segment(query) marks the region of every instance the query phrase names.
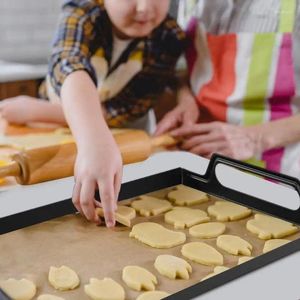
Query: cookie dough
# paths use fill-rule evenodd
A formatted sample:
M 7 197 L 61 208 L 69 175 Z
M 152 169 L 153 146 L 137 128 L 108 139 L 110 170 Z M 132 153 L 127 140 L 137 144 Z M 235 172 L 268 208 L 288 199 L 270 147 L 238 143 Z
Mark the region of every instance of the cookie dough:
M 164 217 L 166 223 L 174 225 L 175 230 L 176 229 L 183 229 L 187 227 L 188 228 L 192 226 L 197 224 L 206 222 L 210 220 L 210 219 L 207 215 L 207 213 L 199 209 L 194 209 L 182 207 L 176 207 L 171 211 L 167 212 Z
M 224 233 L 226 229 L 226 225 L 222 223 L 216 222 L 210 222 L 208 223 L 196 225 L 190 228 L 189 230 L 189 234 L 194 237 L 206 239 L 210 238 L 214 238 Z
M 115 217 L 117 222 L 128 227 L 131 227 L 131 221 L 136 217 L 136 213 L 135 209 L 132 208 L 127 206 L 118 206 L 118 208 L 116 212 L 115 213 Z M 97 207 L 96 212 L 99 216 L 103 218 L 104 216 L 104 212 L 102 208 L 98 208 Z
M 217 246 L 230 254 L 237 255 L 242 254 L 240 255 L 250 256 L 253 248 L 251 244 L 246 241 L 238 236 L 230 235 L 222 235 L 218 237 L 216 242 Z
M 51 266 L 49 272 L 48 279 L 50 283 L 55 289 L 60 290 L 62 291 L 75 289 L 80 283 L 79 277 L 78 276 L 75 271 L 74 271 L 70 268 L 66 266 L 62 266 L 58 268 Z
M 242 219 L 248 217 L 252 212 L 251 210 L 246 207 L 234 203 L 222 201 L 215 201 L 217 202 L 213 205 L 208 207 L 208 212 L 210 216 L 214 216 L 218 221 L 233 221 Z
M 223 265 L 223 255 L 214 248 L 211 246 L 201 242 L 192 242 L 184 245 L 181 250 L 182 255 L 187 258 L 195 262 L 205 265 L 212 266 Z
M 290 242 L 290 240 L 280 239 L 271 239 L 273 240 L 269 240 L 265 242 L 263 250 L 263 253 L 266 253 L 273 250 Z
M 11 298 L 17 300 L 32 300 L 36 293 L 36 287 L 34 283 L 29 280 L 25 279 L 18 280 L 11 278 L 9 279 L 0 281 L 0 288 Z
M 167 293 L 162 291 L 149 291 L 151 292 L 146 292 L 138 296 L 136 300 L 160 300 L 166 297 L 170 296 L 171 295 Z
M 254 218 L 254 219 L 249 220 L 246 225 L 247 229 L 251 232 L 258 235 L 258 238 L 266 240 L 269 239 L 276 238 L 276 239 L 288 236 L 298 231 L 298 228 L 291 223 L 282 220 L 269 216 L 260 214 L 256 214 Z
M 144 290 L 149 291 L 153 291 L 155 290 L 155 286 L 158 282 L 157 279 L 152 273 L 145 269 L 141 267 L 137 266 L 126 266 L 123 270 L 122 274 L 122 278 L 128 287 L 134 290 L 139 291 Z
M 229 270 L 229 268 L 227 267 L 221 266 L 217 266 L 216 268 L 215 266 L 213 273 L 208 274 L 208 275 L 201 279 L 201 281 L 207 280 L 208 279 L 212 277 L 225 271 Z
M 242 256 L 244 257 L 240 257 L 238 260 L 238 265 L 239 265 L 248 261 L 254 258 L 255 257 L 249 256 Z
M 57 296 L 56 296 L 48 294 L 43 294 L 45 295 L 41 295 L 36 299 L 39 300 L 63 300 L 65 299 Z
M 207 194 L 195 189 L 182 185 L 178 185 L 175 190 L 168 193 L 167 198 L 172 201 L 173 201 L 175 205 L 182 206 L 189 206 L 202 203 L 209 201 L 208 195 Z
M 192 268 L 190 264 L 185 261 L 185 260 L 175 256 L 169 255 L 159 255 L 156 259 L 154 265 L 157 271 L 162 275 L 171 279 L 177 279 L 175 278 L 185 279 L 189 279 L 189 274 L 192 273 Z
M 143 216 L 147 217 L 152 216 L 150 215 L 155 216 L 168 211 L 172 209 L 172 206 L 169 201 L 149 196 L 140 196 L 139 199 L 141 200 L 132 201 L 131 206 Z
M 93 300 L 125 300 L 125 292 L 122 286 L 110 278 L 105 278 L 102 280 L 100 280 L 96 278 L 91 278 L 88 285 L 87 283 L 84 287 L 84 289 L 85 293 Z
M 134 225 L 131 231 L 129 236 L 135 238 L 141 242 L 154 248 L 171 248 L 184 243 L 186 239 L 185 233 L 169 230 L 159 224 L 150 222 L 145 222 Z

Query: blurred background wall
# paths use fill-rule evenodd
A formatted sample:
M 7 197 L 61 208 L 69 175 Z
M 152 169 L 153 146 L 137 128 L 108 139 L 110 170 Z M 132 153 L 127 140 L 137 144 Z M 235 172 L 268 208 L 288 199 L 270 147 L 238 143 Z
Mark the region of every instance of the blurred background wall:
M 59 15 L 60 7 L 64 0 L 0 0 L 0 60 L 36 64 L 42 64 L 47 62 L 47 58 L 49 54 L 51 43 Z M 176 15 L 177 12 L 178 0 L 171 0 L 171 5 L 170 9 L 172 15 Z

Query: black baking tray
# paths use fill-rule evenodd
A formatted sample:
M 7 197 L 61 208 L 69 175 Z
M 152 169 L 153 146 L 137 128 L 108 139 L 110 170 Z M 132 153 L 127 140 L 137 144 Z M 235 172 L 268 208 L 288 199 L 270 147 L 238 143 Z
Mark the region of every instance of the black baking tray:
M 233 190 L 222 185 L 219 181 L 216 174 L 216 168 L 218 164 L 226 165 L 237 169 L 290 187 L 296 190 L 300 197 L 300 183 L 298 179 L 288 176 L 265 170 L 265 169 L 219 155 L 214 155 L 210 161 L 206 173 L 202 175 L 194 173 L 182 168 L 178 168 L 122 184 L 118 201 L 126 200 L 134 197 L 181 184 L 197 189 L 219 198 L 237 203 L 298 225 L 300 225 L 300 207 L 296 210 L 292 210 L 249 195 L 239 191 Z M 226 271 L 178 292 L 166 298 L 172 300 L 179 300 L 191 299 L 201 295 L 215 288 L 231 281 L 300 250 L 300 239 L 297 239 L 287 244 Z M 8 216 L 0 219 L 0 234 L 4 234 L 19 229 L 59 217 L 76 212 L 71 199 L 67 199 L 48 205 Z M 9 298 L 0 291 L 0 300 L 9 300 Z M 97 192 L 96 198 L 100 199 Z

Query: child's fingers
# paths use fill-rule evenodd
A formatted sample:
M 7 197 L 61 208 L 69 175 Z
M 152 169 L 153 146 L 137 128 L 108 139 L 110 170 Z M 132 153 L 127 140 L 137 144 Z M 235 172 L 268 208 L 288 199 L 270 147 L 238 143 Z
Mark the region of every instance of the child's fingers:
M 83 213 L 81 209 L 80 202 L 80 197 L 81 183 L 79 181 L 75 181 L 75 183 L 73 189 L 72 197 L 72 201 L 78 212 L 83 215 Z
M 116 173 L 114 183 L 114 187 L 115 199 L 117 200 L 119 195 L 121 186 L 122 178 L 122 173 L 123 169 L 121 167 L 120 170 Z M 115 205 L 115 210 L 117 210 L 117 203 L 115 202 L 114 201 Z
M 109 227 L 114 227 L 115 225 L 115 207 L 116 203 L 114 189 L 114 184 L 112 180 L 108 180 L 103 182 L 98 182 L 100 196 L 103 209 L 104 213 L 105 222 L 108 228 Z
M 94 200 L 95 190 L 95 184 L 93 181 L 87 180 L 82 183 L 80 194 L 80 201 L 81 209 L 86 218 L 90 221 L 99 223 L 99 218 L 95 212 Z

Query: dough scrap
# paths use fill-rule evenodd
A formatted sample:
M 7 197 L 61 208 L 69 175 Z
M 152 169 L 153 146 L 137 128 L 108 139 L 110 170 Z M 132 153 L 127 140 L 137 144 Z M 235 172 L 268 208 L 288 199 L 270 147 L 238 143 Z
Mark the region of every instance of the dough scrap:
M 210 216 L 214 216 L 219 221 L 234 221 L 242 219 L 248 217 L 252 212 L 251 210 L 246 207 L 233 203 L 222 201 L 218 201 L 213 205 L 208 207 L 208 212 Z
M 212 266 L 223 265 L 223 255 L 214 248 L 211 246 L 201 242 L 192 242 L 184 245 L 181 250 L 182 255 L 187 258 L 195 262 L 205 265 Z
M 242 256 L 244 257 L 240 257 L 238 260 L 238 265 L 239 265 L 253 259 L 255 257 L 249 256 Z
M 133 220 L 136 216 L 136 212 L 133 208 L 126 206 L 118 206 L 118 208 L 116 212 L 115 213 L 115 217 L 117 222 L 128 227 L 131 227 L 131 220 Z M 103 208 L 98 208 L 97 207 L 96 212 L 99 216 L 103 218 L 104 217 L 104 213 Z
M 96 278 L 91 278 L 88 285 L 87 283 L 84 287 L 84 289 L 85 293 L 93 300 L 125 300 L 125 292 L 122 286 L 112 279 L 110 278 L 105 278 L 102 280 L 100 280 Z
M 187 227 L 188 228 L 192 226 L 197 224 L 206 222 L 210 220 L 210 219 L 207 214 L 207 213 L 199 209 L 194 209 L 182 207 L 175 207 L 174 209 L 166 213 L 164 217 L 166 223 L 174 225 L 175 230 L 176 229 L 183 229 Z
M 51 266 L 49 272 L 48 279 L 51 285 L 56 289 L 62 291 L 70 290 L 74 289 L 80 284 L 80 280 L 78 276 L 75 271 L 70 268 L 66 266 L 62 266 L 58 268 Z
M 140 196 L 139 199 L 141 200 L 132 201 L 131 206 L 143 216 L 147 217 L 152 216 L 150 215 L 155 216 L 170 210 L 172 209 L 172 206 L 169 201 L 149 196 Z
M 129 236 L 135 238 L 141 242 L 145 244 L 154 248 L 171 248 L 184 243 L 186 239 L 185 233 L 173 231 L 166 228 L 159 224 L 151 222 L 143 222 L 145 223 L 140 223 L 133 226 Z
M 38 300 L 63 300 L 65 299 L 57 296 L 56 296 L 48 294 L 42 294 L 44 295 L 40 295 L 37 299 Z
M 146 292 L 138 296 L 136 300 L 160 300 L 166 297 L 170 296 L 171 295 L 167 293 L 162 291 L 149 291 L 151 292 Z
M 34 283 L 29 280 L 25 279 L 18 280 L 11 278 L 9 279 L 0 281 L 0 288 L 11 298 L 15 300 L 32 300 L 36 293 L 36 287 Z
M 182 185 L 178 185 L 175 190 L 168 193 L 167 198 L 175 203 L 176 205 L 181 206 L 189 206 L 197 204 L 200 204 L 209 201 L 209 198 L 207 194 L 198 190 Z
M 264 253 L 266 253 L 273 250 L 286 244 L 290 242 L 290 240 L 280 239 L 272 239 L 267 241 L 266 241 L 264 245 L 263 252 Z
M 154 291 L 155 287 L 158 283 L 157 279 L 152 273 L 145 269 L 141 267 L 137 266 L 126 266 L 123 270 L 122 274 L 122 278 L 128 287 L 134 290 L 139 291 L 143 290 L 150 291 Z
M 258 238 L 265 240 L 274 238 L 276 239 L 288 236 L 298 231 L 298 228 L 291 223 L 269 216 L 260 214 L 256 214 L 255 217 L 247 222 L 246 227 L 249 231 L 253 233 L 258 235 Z
M 189 230 L 189 234 L 194 237 L 206 239 L 210 238 L 214 238 L 224 233 L 226 229 L 226 225 L 222 223 L 216 222 L 210 222 L 208 223 L 207 223 L 196 225 L 190 228 Z
M 251 244 L 246 241 L 238 236 L 230 235 L 222 235 L 218 237 L 216 242 L 217 246 L 230 254 L 237 255 L 242 254 L 240 255 L 250 256 L 253 248 Z
M 214 269 L 214 271 L 203 278 L 200 280 L 202 281 L 206 280 L 212 277 L 225 271 L 229 270 L 229 268 L 228 267 L 220 266 L 216 266 Z
M 157 271 L 162 275 L 168 278 L 173 279 L 180 278 L 185 280 L 189 279 L 189 273 L 192 273 L 192 268 L 190 264 L 183 259 L 175 256 L 169 255 L 159 255 L 156 259 L 154 265 Z

